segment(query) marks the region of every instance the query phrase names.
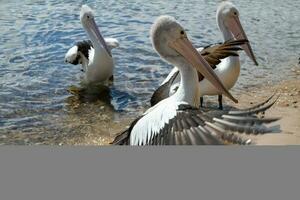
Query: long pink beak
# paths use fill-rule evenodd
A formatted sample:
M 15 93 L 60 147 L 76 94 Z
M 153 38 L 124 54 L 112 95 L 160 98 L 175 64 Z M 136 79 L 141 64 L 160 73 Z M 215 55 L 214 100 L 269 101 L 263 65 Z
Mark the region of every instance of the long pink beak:
M 228 91 L 209 64 L 206 61 L 197 51 L 193 46 L 191 42 L 189 41 L 187 37 L 183 37 L 181 38 L 176 40 L 169 44 L 170 47 L 174 49 L 180 54 L 198 71 L 209 81 L 222 93 L 236 103 L 238 103 L 238 100 L 233 97 L 229 91 Z
M 232 33 L 236 40 L 237 39 L 244 39 L 248 40 L 246 33 L 245 33 L 243 28 L 238 17 L 239 16 L 235 16 L 231 18 L 227 21 L 227 24 L 229 29 Z M 258 65 L 258 63 L 253 52 L 251 47 L 250 42 L 248 42 L 241 46 L 248 56 L 254 63 L 256 65 Z
M 112 56 L 111 52 L 106 43 L 102 35 L 101 34 L 99 29 L 95 21 L 93 20 L 95 19 L 89 19 L 87 23 L 87 26 L 89 30 L 93 36 L 98 42 L 100 44 L 101 44 L 106 51 L 109 56 L 112 57 Z

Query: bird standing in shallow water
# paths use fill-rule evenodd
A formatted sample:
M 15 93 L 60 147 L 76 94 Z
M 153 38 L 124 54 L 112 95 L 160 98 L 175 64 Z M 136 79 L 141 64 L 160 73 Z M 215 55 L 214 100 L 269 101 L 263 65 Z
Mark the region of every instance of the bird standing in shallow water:
M 239 13 L 236 7 L 231 2 L 225 1 L 219 4 L 217 11 L 216 18 L 218 26 L 223 36 L 224 42 L 223 44 L 213 45 L 197 49 L 198 51 L 214 69 L 214 71 L 228 90 L 234 86 L 238 79 L 240 72 L 240 63 L 237 51 L 242 49 L 237 46 L 241 46 L 246 53 L 257 66 L 258 64 L 254 55 L 246 34 L 239 20 Z M 179 70 L 175 66 L 167 77 L 162 83 L 160 87 L 154 92 L 150 102 L 152 106 L 163 99 L 173 94 L 177 89 L 180 82 Z M 206 79 L 201 75 L 199 76 L 200 94 L 200 105 L 202 108 L 203 102 L 203 95 L 218 95 L 219 108 L 223 110 L 222 99 L 222 94 Z
M 103 38 L 97 25 L 94 19 L 94 15 L 92 9 L 86 5 L 81 6 L 80 19 L 83 27 L 90 39 L 85 41 L 77 42 L 76 45 L 69 49 L 65 56 L 65 61 L 74 65 L 81 64 L 82 66 L 82 70 L 85 74 L 84 79 L 85 83 L 108 83 L 108 81 L 112 81 L 113 79 L 114 62 L 112 57 L 111 50 L 119 46 L 118 40 L 113 38 Z
M 198 71 L 222 93 L 235 102 L 237 101 L 227 90 L 217 76 L 211 67 L 193 46 L 187 37 L 186 33 L 182 26 L 173 18 L 169 16 L 160 16 L 152 26 L 150 34 L 153 46 L 161 58 L 174 65 L 179 69 L 180 78 L 181 76 L 179 87 L 173 95 L 161 101 L 149 109 L 141 116 L 135 120 L 128 129 L 116 136 L 112 144 L 121 145 L 167 145 L 210 144 L 210 145 L 230 143 L 245 144 L 249 144 L 251 140 L 244 140 L 233 132 L 252 133 L 263 133 L 272 132 L 271 128 L 265 126 L 266 124 L 277 120 L 277 118 L 261 119 L 253 115 L 257 113 L 263 112 L 272 106 L 274 102 L 269 103 L 270 99 L 258 105 L 248 109 L 237 111 L 230 111 L 224 112 L 220 115 L 209 115 L 198 109 L 200 102 L 200 88 L 198 82 Z

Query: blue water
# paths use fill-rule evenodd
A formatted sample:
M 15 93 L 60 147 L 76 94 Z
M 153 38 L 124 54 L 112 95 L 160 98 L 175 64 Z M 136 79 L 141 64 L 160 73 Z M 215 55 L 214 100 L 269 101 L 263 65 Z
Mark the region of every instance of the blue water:
M 164 14 L 172 15 L 180 21 L 188 31 L 188 35 L 196 46 L 203 46 L 223 40 L 215 22 L 215 14 L 217 5 L 215 1 L 196 0 L 182 1 L 173 0 L 161 1 L 145 1 L 141 0 L 129 1 L 85 1 L 79 2 L 50 0 L 52 1 L 13 1 L 0 1 L 0 144 L 60 143 L 62 138 L 80 133 L 91 132 L 98 132 L 100 136 L 108 132 L 103 130 L 113 123 L 118 123 L 121 119 L 136 115 L 135 110 L 140 112 L 149 105 L 148 101 L 153 91 L 167 75 L 171 67 L 162 61 L 152 48 L 149 38 L 149 31 L 152 23 L 157 16 Z M 274 82 L 289 78 L 291 66 L 298 61 L 300 42 L 300 5 L 299 0 L 283 1 L 256 0 L 252 1 L 234 1 L 240 12 L 240 18 L 259 62 L 259 67 L 254 66 L 249 59 L 242 54 L 242 66 L 239 84 L 235 86 L 234 91 L 238 92 L 245 88 L 267 83 Z M 120 47 L 113 50 L 116 65 L 114 85 L 110 87 L 111 97 L 111 106 L 101 100 L 101 94 L 88 94 L 87 97 L 79 98 L 69 93 L 68 89 L 72 86 L 80 86 L 81 75 L 80 66 L 74 66 L 63 62 L 65 53 L 76 41 L 88 39 L 81 26 L 79 19 L 80 8 L 83 3 L 87 4 L 95 10 L 95 18 L 104 37 L 116 37 L 120 43 Z M 88 126 L 94 127 L 88 130 Z

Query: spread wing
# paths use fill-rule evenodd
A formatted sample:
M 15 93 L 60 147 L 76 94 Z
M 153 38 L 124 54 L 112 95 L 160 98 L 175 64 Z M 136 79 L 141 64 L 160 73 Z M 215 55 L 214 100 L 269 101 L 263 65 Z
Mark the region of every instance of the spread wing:
M 243 145 L 250 144 L 251 140 L 242 138 L 238 133 L 255 134 L 262 134 L 269 133 L 274 131 L 273 127 L 269 127 L 266 125 L 277 120 L 280 118 L 259 118 L 256 114 L 265 112 L 268 109 L 276 102 L 276 99 L 270 102 L 273 96 L 265 101 L 255 106 L 246 109 L 234 111 L 222 111 L 220 115 L 205 113 L 198 109 L 187 105 L 180 105 L 176 112 L 176 116 L 169 120 L 169 121 L 164 127 L 160 129 L 159 133 L 154 135 L 153 136 L 146 145 L 208 145 L 231 144 L 238 144 Z M 140 118 L 133 122 L 130 128 L 118 135 L 112 144 L 121 145 L 128 145 L 130 140 L 130 133 L 134 125 L 138 122 Z
M 215 66 L 219 64 L 221 61 L 221 59 L 223 59 L 229 56 L 238 56 L 237 50 L 238 51 L 243 49 L 239 47 L 249 41 L 247 40 L 228 40 L 227 42 L 211 45 L 207 46 L 202 49 L 199 52 L 211 66 Z
M 210 65 L 214 70 L 216 67 L 221 61 L 223 59 L 230 56 L 239 56 L 237 52 L 243 49 L 238 46 L 245 44 L 249 40 L 229 40 L 227 41 L 219 44 L 211 45 L 205 47 L 199 51 L 198 49 L 198 51 L 205 59 Z M 203 80 L 205 78 L 201 75 L 203 74 L 198 73 L 199 81 Z
M 115 137 L 113 142 L 110 144 L 117 145 L 129 145 L 129 143 L 130 133 L 135 124 L 143 117 L 141 116 L 139 117 L 132 122 L 129 128 L 120 133 Z

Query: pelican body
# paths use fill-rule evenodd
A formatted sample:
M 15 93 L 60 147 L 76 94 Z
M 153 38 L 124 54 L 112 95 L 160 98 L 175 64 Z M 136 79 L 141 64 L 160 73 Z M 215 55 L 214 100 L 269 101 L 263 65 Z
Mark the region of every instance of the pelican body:
M 94 19 L 94 15 L 92 9 L 86 5 L 82 5 L 80 15 L 80 20 L 85 31 L 91 40 L 77 42 L 76 45 L 69 49 L 65 56 L 65 61 L 75 65 L 82 64 L 82 71 L 85 73 L 84 78 L 85 83 L 105 83 L 108 81 L 113 79 L 114 62 L 112 57 L 111 50 L 119 46 L 118 40 L 113 38 L 106 38 L 104 39 L 99 30 Z
M 236 40 L 241 40 L 245 41 L 241 46 L 246 53 L 253 61 L 257 65 L 258 65 L 247 37 L 239 20 L 239 13 L 236 7 L 230 2 L 224 0 L 219 6 L 217 10 L 216 18 L 218 26 L 223 36 L 224 44 L 231 41 Z M 223 58 L 216 66 L 213 60 L 208 62 L 214 66 L 214 70 L 217 75 L 228 90 L 234 86 L 238 79 L 240 72 L 240 62 L 238 53 L 233 54 L 233 53 L 225 55 L 227 56 L 220 57 L 220 52 L 210 52 L 212 56 L 218 59 Z M 219 108 L 222 109 L 222 94 L 206 79 L 200 79 L 199 82 L 201 102 L 201 107 L 203 103 L 203 95 L 218 95 L 219 104 Z M 176 77 L 174 77 L 177 72 L 178 75 L 178 70 L 175 66 L 173 69 L 161 85 L 161 86 L 168 82 L 169 86 L 169 95 L 173 95 L 177 88 L 180 81 L 180 76 L 176 75 Z M 207 49 L 211 48 L 209 45 L 208 47 L 202 48 L 197 49 L 200 54 L 205 53 Z M 155 102 L 156 104 L 159 97 L 152 97 L 157 99 Z M 241 49 L 235 49 L 237 51 Z
M 263 123 L 269 123 L 278 119 L 258 119 L 252 114 L 265 110 L 269 107 L 259 108 L 255 107 L 248 110 L 232 112 L 227 112 L 220 116 L 215 115 L 210 116 L 199 110 L 200 88 L 198 82 L 198 72 L 214 85 L 218 91 L 237 103 L 237 101 L 227 90 L 206 60 L 200 55 L 189 40 L 184 29 L 173 17 L 167 16 L 160 16 L 152 26 L 150 33 L 153 47 L 162 58 L 178 68 L 180 77 L 181 77 L 179 87 L 173 95 L 164 99 L 149 109 L 141 116 L 134 121 L 129 128 L 116 137 L 112 144 L 142 145 L 146 145 L 205 144 L 224 144 L 224 141 L 228 141 L 241 144 L 249 144 L 249 140 L 244 140 L 231 134 L 232 131 L 244 132 L 251 133 L 255 132 L 264 133 L 271 130 L 265 127 Z M 252 127 L 248 124 L 257 125 Z

